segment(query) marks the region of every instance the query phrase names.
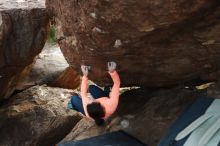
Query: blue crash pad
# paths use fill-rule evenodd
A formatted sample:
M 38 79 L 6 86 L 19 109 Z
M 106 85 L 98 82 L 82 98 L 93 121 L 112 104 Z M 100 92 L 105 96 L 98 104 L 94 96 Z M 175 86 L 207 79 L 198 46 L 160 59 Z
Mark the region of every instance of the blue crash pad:
M 106 134 L 99 136 L 94 137 L 87 139 L 76 141 L 70 141 L 59 144 L 57 145 L 60 146 L 148 146 L 141 142 L 137 139 L 128 134 L 123 131 L 116 131 L 118 132 L 114 132 Z
M 210 106 L 214 99 L 210 98 L 208 98 L 205 96 L 201 96 L 191 105 L 185 109 L 185 110 L 172 125 L 167 131 L 165 135 L 163 137 L 158 145 L 159 146 L 183 146 L 186 141 L 188 137 L 185 138 L 179 141 L 175 141 L 175 137 L 176 137 L 178 133 L 184 129 L 190 124 L 203 114 L 204 114 L 208 107 Z

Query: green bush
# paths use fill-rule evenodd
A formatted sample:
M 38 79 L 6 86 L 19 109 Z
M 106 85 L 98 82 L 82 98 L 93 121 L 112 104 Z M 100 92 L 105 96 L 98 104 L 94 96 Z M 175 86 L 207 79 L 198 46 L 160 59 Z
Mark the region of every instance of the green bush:
M 48 36 L 48 40 L 51 44 L 52 43 L 56 42 L 56 30 L 54 25 L 51 25 L 50 30 Z

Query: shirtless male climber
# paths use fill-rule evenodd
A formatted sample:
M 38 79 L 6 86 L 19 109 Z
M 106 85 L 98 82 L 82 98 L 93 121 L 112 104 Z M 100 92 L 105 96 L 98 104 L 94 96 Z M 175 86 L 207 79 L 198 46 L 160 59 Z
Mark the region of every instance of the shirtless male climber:
M 111 92 L 108 90 L 107 92 L 104 88 L 104 91 L 98 87 L 94 85 L 90 85 L 88 88 L 88 78 L 89 66 L 82 65 L 81 68 L 83 74 L 81 86 L 81 97 L 76 95 L 72 96 L 71 99 L 72 108 L 80 112 L 90 118 L 94 119 L 97 125 L 102 125 L 108 117 L 114 113 L 118 105 L 119 99 L 120 78 L 116 70 L 116 63 L 114 62 L 108 62 L 107 64 L 108 68 L 108 72 L 111 77 L 113 81 L 113 86 Z M 93 99 L 90 99 L 87 94 L 88 90 L 91 95 L 92 95 Z

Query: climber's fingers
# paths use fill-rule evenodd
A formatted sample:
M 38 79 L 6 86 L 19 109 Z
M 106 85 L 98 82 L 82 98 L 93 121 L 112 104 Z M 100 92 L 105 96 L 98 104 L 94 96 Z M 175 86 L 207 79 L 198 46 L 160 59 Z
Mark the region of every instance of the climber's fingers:
M 108 69 L 111 73 L 112 72 L 116 69 L 117 64 L 114 62 L 112 61 L 107 63 L 108 67 Z
M 88 74 L 88 72 L 90 68 L 90 66 L 82 65 L 81 66 L 81 70 L 84 76 L 87 76 Z

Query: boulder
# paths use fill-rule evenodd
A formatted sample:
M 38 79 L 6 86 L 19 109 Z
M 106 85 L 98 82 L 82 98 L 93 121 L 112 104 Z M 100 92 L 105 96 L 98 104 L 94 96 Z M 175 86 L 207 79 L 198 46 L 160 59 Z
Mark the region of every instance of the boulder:
M 92 65 L 92 69 L 90 74 L 90 78 L 101 85 L 109 84 L 110 79 L 106 71 L 106 65 L 107 61 L 116 61 L 118 65 L 118 69 L 122 82 L 122 86 L 166 87 L 184 83 L 193 80 L 216 80 L 219 74 L 213 77 L 213 73 L 218 72 L 220 68 L 220 21 L 219 17 L 220 13 L 220 2 L 217 0 L 192 0 L 171 1 L 167 0 L 163 1 L 159 0 L 99 0 L 61 0 L 46 0 L 46 5 L 51 15 L 56 17 L 61 22 L 62 28 L 62 34 L 58 40 L 62 51 L 67 61 L 76 71 L 80 72 L 80 64 Z
M 60 143 L 71 140 L 80 140 L 111 132 L 119 130 L 123 130 L 145 143 L 152 146 L 156 146 L 170 125 L 174 122 L 184 109 L 188 106 L 199 96 L 200 92 L 195 90 L 188 90 L 180 87 L 176 87 L 171 89 L 162 89 L 151 91 L 144 89 L 134 89 L 125 92 L 120 96 L 120 100 L 118 108 L 115 114 L 107 121 L 105 125 L 101 126 L 96 126 L 93 121 L 86 118 L 81 119 L 68 135 L 63 139 Z
M 0 101 L 4 98 L 8 98 L 13 92 L 16 86 L 19 79 L 24 77 L 29 71 L 30 65 L 33 61 L 34 57 L 40 53 L 46 41 L 49 28 L 49 16 L 45 8 L 45 0 L 33 1 L 35 0 L 29 1 L 17 1 L 7 0 L 5 1 L 1 1 L 0 8 L 0 87 L 1 91 L 0 96 Z
M 0 107 L 0 113 L 1 117 L 0 124 L 0 146 L 10 146 L 14 145 L 19 146 L 50 146 L 54 145 L 66 136 L 76 124 L 83 116 L 77 112 L 73 110 L 67 109 L 67 101 L 69 101 L 68 97 L 74 93 L 74 91 L 65 89 L 57 88 L 53 88 L 45 86 L 35 86 L 18 94 L 12 97 Z

